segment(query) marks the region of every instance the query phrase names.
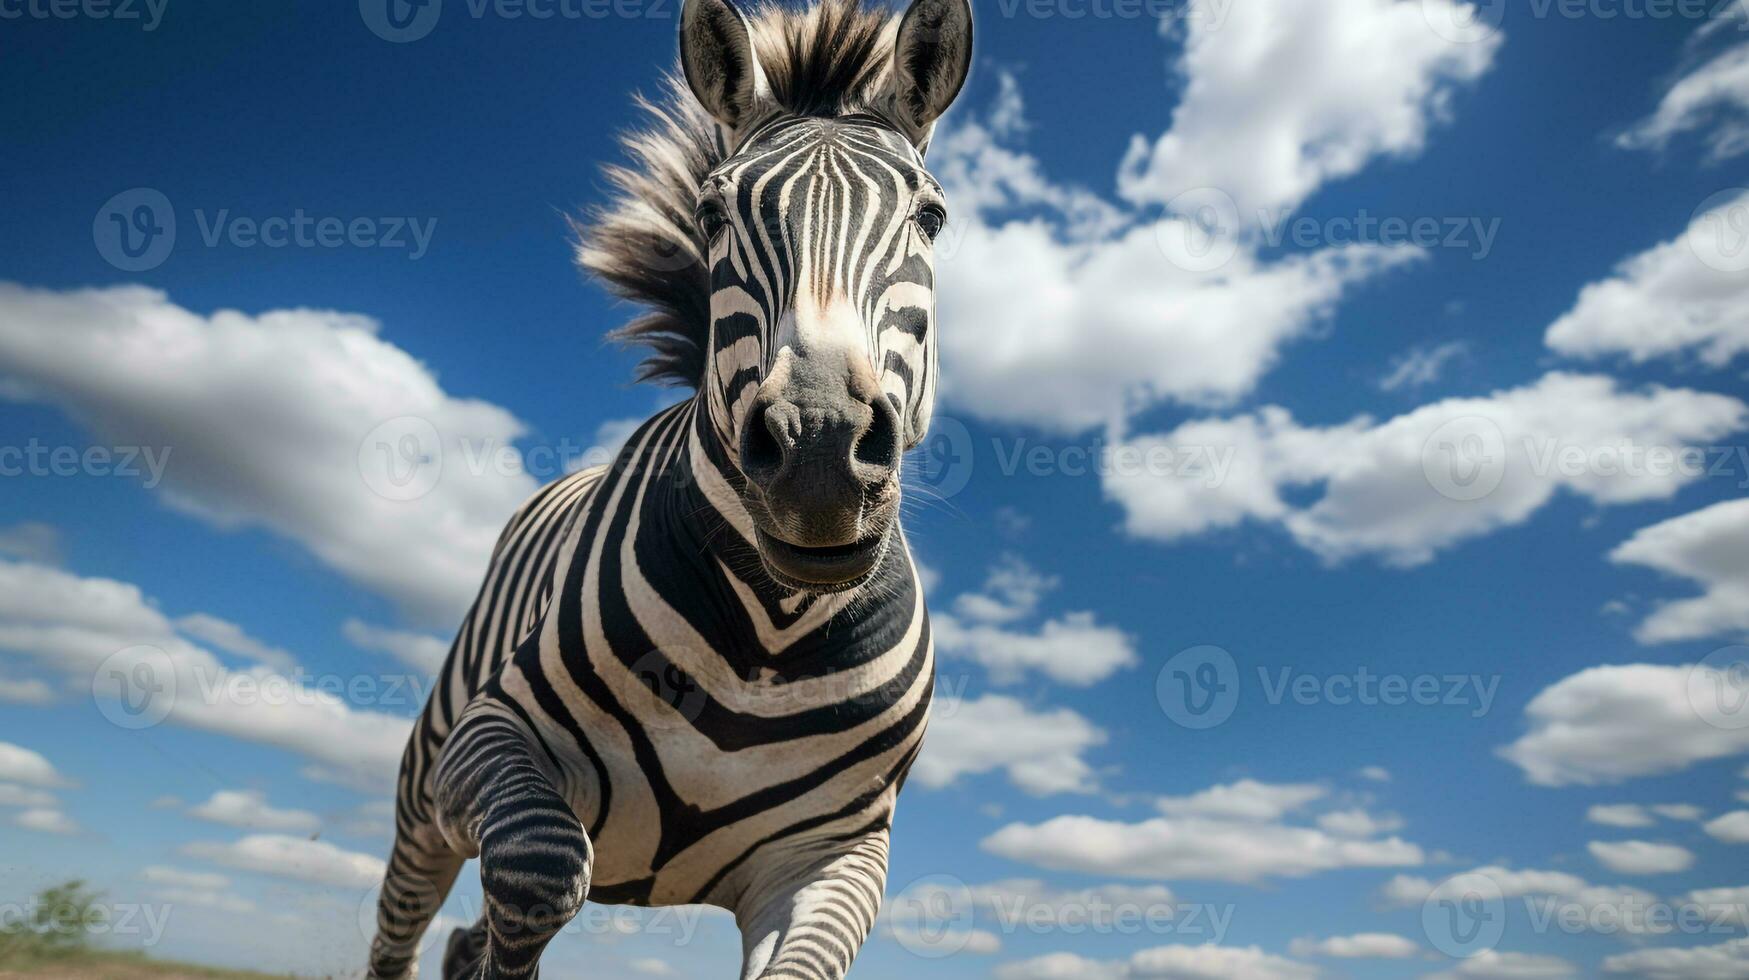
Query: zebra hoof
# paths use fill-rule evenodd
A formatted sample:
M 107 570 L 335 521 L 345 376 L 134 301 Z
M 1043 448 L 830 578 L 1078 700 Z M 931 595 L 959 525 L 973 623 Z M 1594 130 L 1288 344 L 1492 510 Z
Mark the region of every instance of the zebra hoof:
M 475 933 L 478 929 L 455 928 L 448 938 L 442 966 L 443 980 L 469 980 L 480 975 L 484 950 L 483 944 L 477 941 Z

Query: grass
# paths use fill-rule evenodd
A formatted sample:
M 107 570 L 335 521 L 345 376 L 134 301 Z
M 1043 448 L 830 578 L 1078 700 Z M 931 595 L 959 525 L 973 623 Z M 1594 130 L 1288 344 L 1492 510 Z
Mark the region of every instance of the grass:
M 60 980 L 283 980 L 288 975 L 229 970 L 204 966 L 152 959 L 139 952 L 109 952 L 93 950 L 72 950 L 63 952 L 11 951 L 0 953 L 0 978 L 27 977 Z

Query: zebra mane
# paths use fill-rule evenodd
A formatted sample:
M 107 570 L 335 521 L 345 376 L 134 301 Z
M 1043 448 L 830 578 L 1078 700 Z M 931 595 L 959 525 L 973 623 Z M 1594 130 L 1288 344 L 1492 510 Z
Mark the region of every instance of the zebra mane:
M 709 327 L 709 277 L 707 247 L 693 217 L 702 180 L 724 159 L 715 122 L 698 102 L 676 66 L 665 75 L 659 98 L 634 97 L 646 119 L 642 126 L 622 134 L 620 142 L 630 162 L 603 167 L 613 193 L 609 202 L 573 222 L 578 266 L 600 279 L 615 295 L 645 307 L 645 312 L 610 334 L 613 339 L 651 348 L 638 370 L 638 380 L 697 387 L 703 377 Z M 802 11 L 766 3 L 747 11 L 754 46 L 774 98 L 783 109 L 796 115 L 834 117 L 867 110 L 889 71 L 898 19 L 891 11 L 856 0 L 823 0 Z

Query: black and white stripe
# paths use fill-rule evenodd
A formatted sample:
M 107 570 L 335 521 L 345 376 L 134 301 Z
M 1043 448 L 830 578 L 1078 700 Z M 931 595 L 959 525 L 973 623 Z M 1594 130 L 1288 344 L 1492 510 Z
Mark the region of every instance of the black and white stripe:
M 466 859 L 479 857 L 486 904 L 480 923 L 449 937 L 445 977 L 532 977 L 542 949 L 586 901 L 642 906 L 708 904 L 732 910 L 744 934 L 743 978 L 830 980 L 844 976 L 880 908 L 896 797 L 921 746 L 933 685 L 933 646 L 921 588 L 897 521 L 897 463 L 865 450 L 887 417 L 895 446 L 916 444 L 927 426 L 934 393 L 932 236 L 942 193 L 922 165 L 928 119 L 875 111 L 906 94 L 907 27 L 867 31 L 896 69 L 864 78 L 860 110 L 815 116 L 795 110 L 794 79 L 819 73 L 798 63 L 759 66 L 732 123 L 718 112 L 717 161 L 698 181 L 699 249 L 709 281 L 709 329 L 700 341 L 695 396 L 645 422 L 610 466 L 574 474 L 541 490 L 510 522 L 407 748 L 398 787 L 397 836 L 381 898 L 370 976 L 409 977 L 423 933 Z M 745 457 L 751 414 L 790 411 L 797 457 L 826 451 L 814 404 L 824 377 L 833 403 L 861 427 L 839 448 L 869 459 L 836 460 L 859 475 L 848 499 L 820 503 L 795 484 L 750 479 Z M 750 25 L 721 0 L 694 0 L 683 19 L 683 45 L 734 85 L 733 51 L 697 51 L 684 32 L 732 15 L 754 45 L 831 17 L 878 17 L 838 4 L 795 15 L 770 10 Z M 827 557 L 871 541 L 869 566 L 839 586 L 802 588 L 775 568 L 772 543 Z M 919 0 L 927 15 L 964 8 L 958 0 Z M 930 21 L 932 42 L 968 20 Z

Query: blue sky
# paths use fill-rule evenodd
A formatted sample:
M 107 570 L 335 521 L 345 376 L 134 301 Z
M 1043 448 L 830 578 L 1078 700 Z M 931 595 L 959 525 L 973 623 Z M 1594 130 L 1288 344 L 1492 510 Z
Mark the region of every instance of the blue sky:
M 944 698 L 898 820 L 887 918 L 854 975 L 975 978 L 1749 976 L 1749 715 L 1739 711 L 1749 607 L 1749 12 L 1735 3 L 1204 0 L 1181 3 L 991 2 L 978 6 L 978 69 L 931 151 L 952 212 L 938 255 L 944 394 L 933 439 L 912 461 L 906 531 L 931 576 Z M 673 51 L 674 3 L 446 2 L 391 42 L 374 7 L 170 2 L 121 8 L 3 2 L 6 223 L 0 260 L 0 901 L 78 874 L 105 888 L 118 916 L 110 941 L 180 957 L 305 972 L 354 970 L 389 825 L 385 803 L 405 726 L 504 518 L 529 489 L 600 452 L 674 393 L 628 384 L 637 357 L 600 339 L 630 314 L 571 267 L 565 217 L 603 200 L 599 168 Z M 606 977 L 729 975 L 739 942 L 722 916 L 636 917 L 599 909 L 554 945 L 552 970 Z M 110 669 L 171 669 L 177 696 L 137 716 L 117 706 Z M 369 449 L 429 435 L 443 451 L 409 490 Z M 478 909 L 468 884 L 447 911 L 462 920 Z

